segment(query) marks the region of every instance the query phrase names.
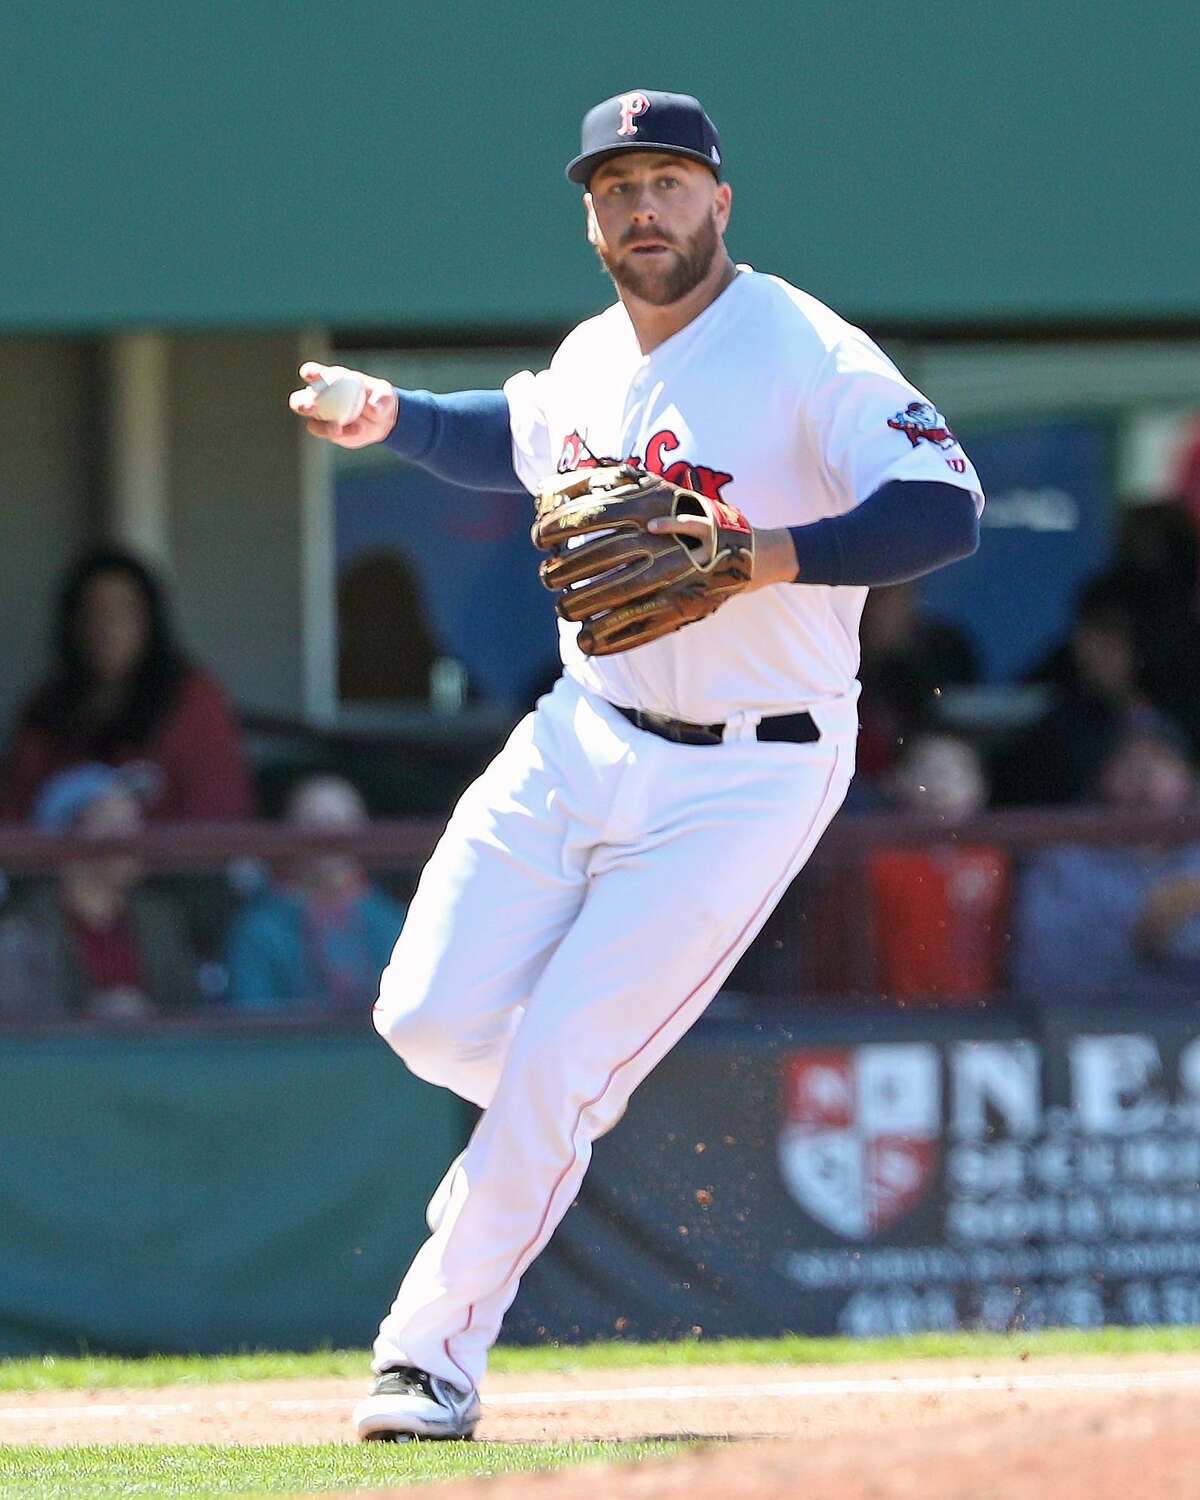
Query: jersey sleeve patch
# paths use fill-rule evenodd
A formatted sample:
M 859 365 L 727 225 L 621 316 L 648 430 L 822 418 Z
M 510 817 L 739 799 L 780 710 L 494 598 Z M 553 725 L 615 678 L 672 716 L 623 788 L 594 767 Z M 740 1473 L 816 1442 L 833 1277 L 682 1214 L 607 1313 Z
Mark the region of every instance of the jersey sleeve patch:
M 915 400 L 888 419 L 887 426 L 905 435 L 914 449 L 924 440 L 941 449 L 948 449 L 958 445 L 958 440 L 948 426 L 944 418 L 931 403 Z

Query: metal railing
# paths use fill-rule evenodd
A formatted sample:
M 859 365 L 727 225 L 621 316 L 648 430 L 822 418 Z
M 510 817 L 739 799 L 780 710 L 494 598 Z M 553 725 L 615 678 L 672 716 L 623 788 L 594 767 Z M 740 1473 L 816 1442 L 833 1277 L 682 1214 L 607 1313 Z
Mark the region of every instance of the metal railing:
M 0 824 L 0 869 L 11 875 L 51 872 L 70 860 L 117 853 L 137 854 L 148 869 L 178 873 L 219 871 L 235 861 L 250 858 L 272 863 L 314 853 L 342 853 L 359 857 L 368 868 L 415 869 L 429 856 L 445 824 L 445 817 L 376 820 L 358 830 L 341 832 L 303 830 L 264 820 L 229 823 L 152 824 L 136 835 L 95 837 L 45 834 L 22 826 Z M 1058 844 L 1177 846 L 1200 841 L 1200 808 L 1169 817 L 1092 807 L 988 811 L 963 822 L 950 824 L 941 818 L 894 812 L 844 813 L 835 819 L 810 861 L 810 868 L 857 862 L 865 853 L 880 846 L 961 843 L 993 844 L 1015 852 Z
M 1085 807 L 992 811 L 950 826 L 941 818 L 889 812 L 845 813 L 838 817 L 730 980 L 731 989 L 760 1003 L 782 1004 L 887 1000 L 880 961 L 879 896 L 871 893 L 871 864 L 880 851 L 947 849 L 1002 851 L 1014 886 L 1026 858 L 1038 850 L 1057 845 L 1125 846 L 1164 849 L 1200 843 L 1200 808 L 1170 818 Z M 122 853 L 136 855 L 148 877 L 186 887 L 188 880 L 222 888 L 226 913 L 265 882 L 271 870 L 283 871 L 306 856 L 335 853 L 356 857 L 367 870 L 384 876 L 395 892 L 406 896 L 445 824 L 445 817 L 374 821 L 358 830 L 338 833 L 308 831 L 266 821 L 149 826 L 133 837 L 50 836 L 19 826 L 0 826 L 0 875 L 15 887 L 52 875 L 68 863 Z M 1008 982 L 1002 966 L 979 1003 L 1004 1004 Z M 208 923 L 210 939 L 224 917 Z

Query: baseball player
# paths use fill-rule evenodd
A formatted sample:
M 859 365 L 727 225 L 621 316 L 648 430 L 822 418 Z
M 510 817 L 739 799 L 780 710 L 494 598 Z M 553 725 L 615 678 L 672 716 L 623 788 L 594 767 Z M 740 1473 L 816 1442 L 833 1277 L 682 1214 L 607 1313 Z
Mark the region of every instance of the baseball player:
M 430 1237 L 414 1259 L 374 1343 L 375 1386 L 354 1412 L 362 1438 L 469 1438 L 479 1418 L 478 1382 L 520 1280 L 577 1194 L 596 1138 L 616 1124 L 635 1088 L 699 1017 L 812 851 L 843 799 L 854 767 L 859 619 L 868 586 L 913 578 L 974 551 L 983 499 L 976 473 L 944 420 L 864 333 L 783 280 L 731 262 L 723 242 L 732 204 L 716 128 L 694 97 L 639 89 L 607 100 L 588 112 L 567 177 L 582 189 L 587 236 L 615 283 L 617 302 L 569 333 L 544 372 L 515 374 L 499 392 L 409 393 L 367 374 L 363 414 L 341 426 L 315 417 L 314 386 L 347 372 L 307 363 L 291 403 L 313 434 L 351 448 L 379 442 L 461 486 L 535 493 L 543 580 L 557 595 L 564 673 L 458 804 L 423 874 L 380 989 L 375 1026 L 414 1073 L 482 1107 L 479 1124 L 429 1204 Z

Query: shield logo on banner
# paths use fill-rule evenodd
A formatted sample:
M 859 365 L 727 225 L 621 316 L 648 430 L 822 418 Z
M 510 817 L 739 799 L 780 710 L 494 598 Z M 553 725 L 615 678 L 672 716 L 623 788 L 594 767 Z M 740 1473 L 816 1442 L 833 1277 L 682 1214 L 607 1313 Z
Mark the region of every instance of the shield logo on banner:
M 931 1182 L 938 1164 L 941 1121 L 941 1071 L 937 1048 L 926 1044 L 883 1044 L 837 1049 L 813 1049 L 791 1054 L 783 1063 L 785 1119 L 778 1146 L 782 1176 L 791 1195 L 812 1218 L 847 1239 L 869 1239 L 893 1224 L 920 1201 Z

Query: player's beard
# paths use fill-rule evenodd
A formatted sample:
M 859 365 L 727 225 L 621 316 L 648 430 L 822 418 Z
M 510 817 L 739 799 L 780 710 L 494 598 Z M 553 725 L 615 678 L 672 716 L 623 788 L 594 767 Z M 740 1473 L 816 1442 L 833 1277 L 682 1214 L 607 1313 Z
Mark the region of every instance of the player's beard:
M 597 253 L 615 284 L 643 301 L 656 306 L 666 306 L 682 299 L 705 279 L 720 249 L 721 241 L 714 215 L 710 215 L 684 243 L 673 240 L 669 244 L 673 253 L 666 268 L 659 268 L 657 261 L 649 265 L 641 265 L 631 251 L 619 257 L 603 246 L 597 246 Z

